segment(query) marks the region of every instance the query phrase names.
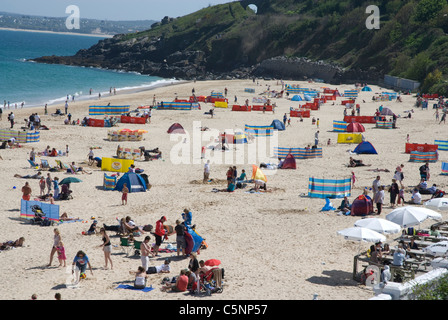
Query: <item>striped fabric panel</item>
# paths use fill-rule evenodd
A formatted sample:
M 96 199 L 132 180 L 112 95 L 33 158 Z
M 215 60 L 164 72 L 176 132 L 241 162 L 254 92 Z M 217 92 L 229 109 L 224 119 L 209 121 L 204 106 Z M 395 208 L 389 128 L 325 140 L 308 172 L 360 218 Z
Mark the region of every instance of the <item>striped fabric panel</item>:
M 274 130 L 273 126 L 253 126 L 245 125 L 245 132 L 255 136 L 272 136 L 274 131 Z
M 308 193 L 309 197 L 318 198 L 342 198 L 345 196 L 351 196 L 351 178 L 341 179 L 318 179 L 310 176 L 309 180 Z
M 349 123 L 347 123 L 343 121 L 333 121 L 333 131 L 338 132 L 346 132 L 346 128 L 348 124 Z
M 26 138 L 26 142 L 28 143 L 39 142 L 40 140 L 40 132 L 35 132 L 31 133 L 27 133 Z
M 21 202 L 20 217 L 26 219 L 31 219 L 35 217 L 35 215 L 31 208 L 32 206 L 36 205 L 40 207 L 45 214 L 45 217 L 52 221 L 59 221 L 59 205 L 54 205 L 47 203 L 36 201 L 28 201 L 21 199 Z
M 442 174 L 447 175 L 448 175 L 448 163 L 446 162 L 442 162 L 442 168 L 441 166 Z
M 412 162 L 433 162 L 431 163 L 437 162 L 438 158 L 438 152 L 425 152 L 411 151 L 409 161 Z
M 277 157 L 284 158 L 290 153 L 297 159 L 305 159 L 318 158 L 322 158 L 322 148 L 318 148 L 307 150 L 304 148 L 289 148 L 275 147 L 274 150 L 274 156 Z
M 379 128 L 388 129 L 392 129 L 393 123 L 392 121 L 381 121 L 377 120 L 376 123 L 376 127 Z
M 358 97 L 358 93 L 357 90 L 345 90 L 344 92 L 344 96 L 347 97 L 356 97 L 354 98 Z
M 444 151 L 448 151 L 448 141 L 439 140 L 435 140 L 435 145 L 438 145 L 438 150 Z
M 104 176 L 104 189 L 107 190 L 114 190 L 114 189 L 116 185 L 116 176 L 107 176 L 105 173 Z
M 224 96 L 222 92 L 212 92 L 211 95 L 212 98 L 224 98 Z
M 193 103 L 187 102 L 163 102 L 163 106 L 161 105 L 157 105 L 157 109 L 160 110 L 191 110 L 192 108 Z M 194 105 L 198 105 L 197 103 Z
M 120 115 L 124 113 L 128 113 L 129 111 L 130 106 L 90 106 L 89 109 L 89 115 Z

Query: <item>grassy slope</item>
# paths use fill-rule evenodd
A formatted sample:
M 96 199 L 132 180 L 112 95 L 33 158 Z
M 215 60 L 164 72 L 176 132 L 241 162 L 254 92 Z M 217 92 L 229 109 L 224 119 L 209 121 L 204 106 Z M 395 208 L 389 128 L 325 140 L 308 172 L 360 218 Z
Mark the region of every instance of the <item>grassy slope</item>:
M 252 65 L 268 58 L 280 55 L 295 56 L 303 56 L 316 60 L 323 60 L 338 63 L 347 68 L 355 68 L 368 69 L 372 67 L 387 73 L 416 80 L 423 82 L 429 73 L 437 69 L 441 71 L 444 76 L 448 74 L 448 38 L 445 34 L 448 30 L 448 5 L 446 0 L 388 0 L 372 1 L 350 0 L 264 0 L 259 7 L 259 14 L 255 15 L 251 10 L 245 10 L 238 2 L 208 7 L 186 16 L 178 18 L 144 32 L 122 36 L 122 40 L 163 37 L 163 45 L 160 50 L 167 55 L 176 51 L 187 50 L 201 50 L 206 53 L 209 68 L 217 71 L 231 69 L 241 65 Z M 376 5 L 380 8 L 381 22 L 379 31 L 366 29 L 366 20 L 370 13 L 366 13 L 367 5 Z

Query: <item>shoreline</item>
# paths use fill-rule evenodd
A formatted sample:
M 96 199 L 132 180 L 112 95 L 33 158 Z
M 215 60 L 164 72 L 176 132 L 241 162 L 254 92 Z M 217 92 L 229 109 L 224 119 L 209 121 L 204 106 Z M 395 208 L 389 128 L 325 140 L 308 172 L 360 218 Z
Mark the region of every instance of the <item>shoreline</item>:
M 107 38 L 111 38 L 115 35 L 97 34 L 75 33 L 73 32 L 59 32 L 42 30 L 22 29 L 0 27 L 0 30 L 7 31 L 31 32 L 38 33 L 56 34 L 67 35 L 85 36 L 90 37 Z
M 122 89 L 118 88 L 116 95 L 110 95 L 109 92 L 101 92 L 103 99 L 121 96 L 123 99 L 123 96 L 131 96 L 140 93 L 147 92 L 161 88 L 174 86 L 191 82 L 187 80 L 179 80 L 165 79 L 167 80 L 171 80 L 170 82 L 156 83 L 152 85 L 145 87 L 139 87 L 126 89 Z M 68 101 L 69 105 L 73 105 L 73 103 L 83 103 L 99 101 L 97 94 L 90 96 L 84 96 L 74 101 Z M 45 103 L 39 105 L 35 104 L 25 105 L 24 108 L 18 108 L 16 109 L 10 105 L 10 108 L 3 108 L 4 111 L 9 110 L 13 112 L 21 110 L 31 110 L 45 107 Z M 61 108 L 64 108 L 65 102 L 54 102 L 52 103 L 47 103 L 47 107 L 61 106 Z

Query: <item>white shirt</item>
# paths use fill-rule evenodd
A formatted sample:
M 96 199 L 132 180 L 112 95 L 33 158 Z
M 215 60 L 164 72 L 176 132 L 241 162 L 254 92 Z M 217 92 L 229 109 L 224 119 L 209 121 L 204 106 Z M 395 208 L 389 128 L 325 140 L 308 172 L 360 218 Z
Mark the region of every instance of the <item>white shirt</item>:
M 380 180 L 375 179 L 373 183 L 373 192 L 376 193 L 378 192 L 378 188 L 380 185 Z
M 160 273 L 162 271 L 166 271 L 164 272 L 170 271 L 170 265 L 166 264 L 163 264 L 159 266 L 156 266 L 157 273 Z
M 210 171 L 210 167 L 209 163 L 206 163 L 204 166 L 204 171 L 205 173 L 209 173 Z
M 413 197 L 413 202 L 416 204 L 420 204 L 422 199 L 421 195 L 418 191 L 417 193 L 413 194 L 412 199 Z
M 138 275 L 135 279 L 135 285 L 139 286 L 143 286 L 146 285 L 146 281 L 145 277 L 139 276 Z

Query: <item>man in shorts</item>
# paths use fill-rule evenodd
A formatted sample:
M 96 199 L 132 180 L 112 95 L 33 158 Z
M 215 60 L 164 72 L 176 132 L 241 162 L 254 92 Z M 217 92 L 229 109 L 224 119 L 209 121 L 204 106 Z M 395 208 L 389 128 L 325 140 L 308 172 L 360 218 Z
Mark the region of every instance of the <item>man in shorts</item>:
M 166 217 L 164 216 L 156 222 L 155 236 L 156 242 L 154 248 L 154 256 L 156 256 L 158 255 L 158 251 L 160 246 L 163 241 L 163 237 L 165 236 L 167 232 L 164 227 L 163 224 L 166 220 Z
M 186 228 L 184 224 L 185 223 L 181 223 L 180 220 L 176 220 L 176 225 L 175 229 L 176 233 L 177 256 L 181 255 L 180 254 L 181 249 L 182 251 L 182 255 L 185 256 L 186 243 L 185 236 L 185 232 Z

